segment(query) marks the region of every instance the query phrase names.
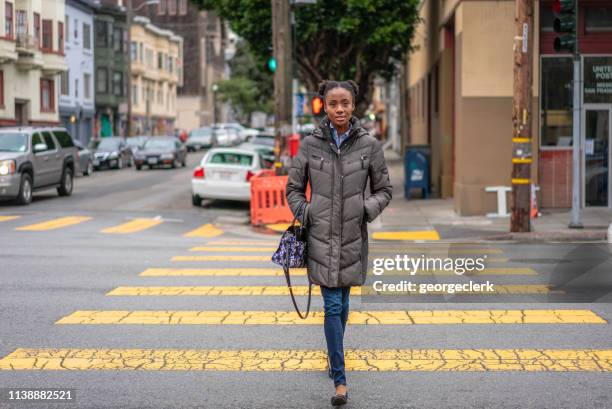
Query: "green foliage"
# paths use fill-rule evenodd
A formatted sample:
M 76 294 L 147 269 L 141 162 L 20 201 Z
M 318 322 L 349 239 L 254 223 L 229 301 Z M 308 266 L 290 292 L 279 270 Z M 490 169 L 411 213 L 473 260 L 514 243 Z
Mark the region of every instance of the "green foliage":
M 378 75 L 388 79 L 396 73 L 398 65 L 410 50 L 410 46 L 418 18 L 418 0 L 319 0 L 316 4 L 295 8 L 295 46 L 296 60 L 299 76 L 311 91 L 316 91 L 318 82 L 323 79 L 354 80 L 360 85 L 360 97 L 356 103 L 361 114 L 370 101 L 374 78 Z M 257 60 L 266 61 L 272 54 L 271 0 L 197 0 L 203 8 L 215 10 L 221 18 L 227 19 L 235 32 L 247 41 Z

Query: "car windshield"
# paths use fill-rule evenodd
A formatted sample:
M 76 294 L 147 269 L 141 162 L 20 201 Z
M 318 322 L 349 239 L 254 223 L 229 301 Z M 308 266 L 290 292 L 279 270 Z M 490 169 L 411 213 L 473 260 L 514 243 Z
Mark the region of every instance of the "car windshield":
M 146 140 L 145 138 L 133 137 L 128 139 L 127 140 L 127 144 L 130 146 L 141 146 Z
M 190 137 L 208 136 L 211 135 L 212 131 L 210 128 L 202 128 L 200 129 L 196 129 L 192 130 L 189 136 Z
M 257 136 L 251 141 L 255 144 L 265 145 L 273 147 L 275 143 L 275 139 L 273 137 L 269 137 Z
M 27 135 L 22 133 L 0 133 L 0 151 L 9 152 L 25 152 L 27 149 Z
M 100 143 L 97 148 L 99 150 L 114 150 L 118 149 L 119 145 L 119 141 L 115 139 L 102 139 Z
M 174 141 L 169 139 L 150 139 L 145 143 L 144 148 L 147 149 L 173 149 L 174 147 Z
M 213 164 L 235 165 L 242 166 L 251 166 L 253 160 L 253 156 L 248 154 L 227 152 L 218 152 L 210 156 L 207 162 Z

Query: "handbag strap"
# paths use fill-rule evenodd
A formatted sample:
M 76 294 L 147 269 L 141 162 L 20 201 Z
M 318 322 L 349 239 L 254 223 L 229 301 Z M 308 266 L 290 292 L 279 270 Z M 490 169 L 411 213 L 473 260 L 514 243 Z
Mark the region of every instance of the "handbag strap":
M 287 284 L 294 307 L 298 315 L 302 319 L 307 319 L 310 310 L 312 291 L 312 282 L 310 281 L 310 277 L 308 277 L 309 284 L 308 293 L 308 299 L 307 303 L 306 312 L 304 316 L 299 309 L 293 292 L 292 287 L 289 269 L 289 256 L 290 254 L 288 246 L 290 241 L 286 241 L 285 261 L 283 265 L 283 269 Z M 297 217 L 297 215 L 294 218 L 291 226 L 294 227 Z M 300 214 L 305 208 L 306 203 L 301 207 L 301 211 L 296 214 Z M 303 228 L 303 223 L 300 227 Z

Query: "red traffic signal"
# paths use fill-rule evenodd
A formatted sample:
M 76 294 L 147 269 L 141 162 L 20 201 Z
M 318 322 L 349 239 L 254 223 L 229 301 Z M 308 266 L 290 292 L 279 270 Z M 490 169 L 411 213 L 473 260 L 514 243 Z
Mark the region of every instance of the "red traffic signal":
M 315 115 L 320 115 L 323 109 L 324 103 L 323 104 L 323 99 L 319 96 L 314 96 L 311 101 L 311 106 L 312 114 Z

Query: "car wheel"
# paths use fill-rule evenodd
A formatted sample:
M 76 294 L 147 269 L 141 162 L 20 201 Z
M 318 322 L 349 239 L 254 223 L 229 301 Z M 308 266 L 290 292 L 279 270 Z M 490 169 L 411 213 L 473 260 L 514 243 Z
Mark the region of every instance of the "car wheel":
M 21 205 L 27 205 L 31 203 L 32 199 L 32 177 L 28 173 L 24 173 L 21 178 L 19 191 L 17 199 L 17 203 Z
M 142 166 L 140 165 L 136 165 L 136 170 L 140 171 L 142 168 Z
M 86 170 L 84 174 L 87 176 L 91 176 L 91 175 L 94 171 L 94 167 L 92 162 L 90 161 L 87 166 Z
M 57 188 L 58 194 L 61 196 L 70 196 L 72 192 L 73 188 L 73 173 L 70 168 L 66 167 L 63 172 L 60 187 Z
M 192 202 L 193 206 L 200 207 L 202 202 L 202 198 L 200 196 L 196 195 L 192 195 Z
M 118 169 L 122 169 L 124 167 L 123 158 L 121 157 L 119 157 L 117 161 L 117 165 L 116 168 Z

